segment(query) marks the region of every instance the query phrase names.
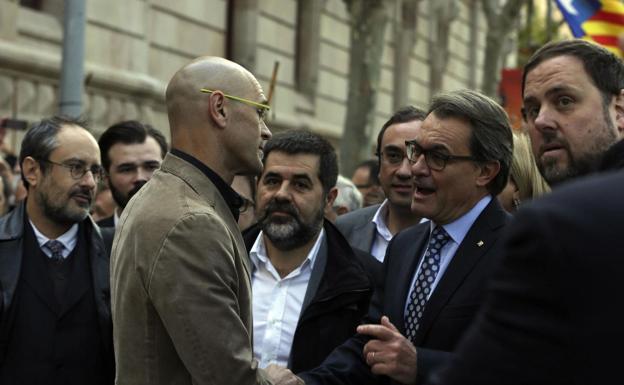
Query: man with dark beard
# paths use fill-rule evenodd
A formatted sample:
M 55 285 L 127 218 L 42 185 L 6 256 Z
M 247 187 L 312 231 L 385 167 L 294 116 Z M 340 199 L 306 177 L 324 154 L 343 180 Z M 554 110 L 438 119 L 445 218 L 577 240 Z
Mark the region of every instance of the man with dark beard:
M 532 143 L 533 151 L 538 167 L 546 180 L 552 186 L 562 182 L 598 171 L 604 154 L 611 146 L 624 137 L 624 63 L 612 53 L 602 47 L 584 40 L 576 39 L 550 43 L 541 48 L 534 54 L 525 67 L 522 81 L 523 99 L 523 114 Z
M 101 136 L 98 142 L 100 148 L 102 164 L 107 174 L 106 179 L 117 206 L 114 215 L 96 222 L 102 227 L 115 227 L 123 210 L 128 202 L 151 177 L 155 170 L 158 169 L 167 151 L 167 144 L 164 135 L 148 124 L 144 124 L 132 120 L 118 123 L 108 128 Z
M 256 202 L 258 223 L 243 235 L 253 264 L 252 281 L 254 333 L 254 354 L 262 368 L 272 364 L 287 366 L 295 373 L 315 367 L 334 349 L 354 333 L 360 319 L 366 311 L 373 289 L 373 281 L 381 266 L 372 256 L 354 251 L 340 233 L 323 215 L 326 208 L 331 208 L 337 193 L 335 186 L 338 170 L 335 151 L 329 143 L 318 135 L 305 131 L 287 131 L 274 136 L 264 147 L 264 169 L 258 183 Z
M 20 161 L 23 181 L 28 191 L 28 198 L 0 221 L 0 384 L 113 384 L 114 364 L 112 348 L 112 325 L 110 309 L 109 262 L 99 230 L 88 215 L 97 184 L 103 175 L 97 143 L 81 122 L 66 118 L 55 117 L 39 122 L 27 132 L 21 145 Z

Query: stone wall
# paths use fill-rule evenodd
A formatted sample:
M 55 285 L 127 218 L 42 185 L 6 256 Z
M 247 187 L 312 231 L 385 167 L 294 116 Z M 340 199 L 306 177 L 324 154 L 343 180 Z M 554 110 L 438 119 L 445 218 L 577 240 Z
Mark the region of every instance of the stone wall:
M 87 0 L 84 114 L 89 119 L 96 134 L 120 119 L 138 119 L 152 124 L 168 135 L 168 126 L 164 105 L 164 92 L 166 84 L 176 70 L 196 56 L 203 55 L 231 56 L 230 44 L 244 44 L 251 68 L 267 92 L 275 60 L 280 63 L 270 127 L 276 130 L 295 127 L 311 128 L 336 142 L 340 138 L 345 114 L 348 82 L 349 17 L 343 0 L 322 0 L 318 31 L 298 31 L 298 0 L 109 0 Z M 62 37 L 63 0 L 42 0 L 42 9 L 35 10 L 20 6 L 16 0 L 0 0 L 0 114 L 33 121 L 56 112 Z M 451 27 L 450 54 L 442 88 L 478 87 L 485 39 L 485 24 L 482 14 L 477 10 L 476 29 L 471 31 L 470 13 L 474 0 L 459 0 L 459 14 Z M 428 43 L 431 33 L 428 13 L 432 0 L 422 0 L 420 6 L 416 42 L 410 59 L 409 80 L 409 102 L 424 107 L 429 99 Z M 380 91 L 374 125 L 368 129 L 375 133 L 393 111 L 394 47 L 393 30 L 397 7 L 391 7 L 383 59 Z M 318 38 L 318 65 L 312 95 L 302 93 L 297 81 L 297 33 L 310 34 L 310 38 Z M 232 27 L 228 21 L 241 17 L 243 27 Z M 19 143 L 19 135 L 8 142 Z

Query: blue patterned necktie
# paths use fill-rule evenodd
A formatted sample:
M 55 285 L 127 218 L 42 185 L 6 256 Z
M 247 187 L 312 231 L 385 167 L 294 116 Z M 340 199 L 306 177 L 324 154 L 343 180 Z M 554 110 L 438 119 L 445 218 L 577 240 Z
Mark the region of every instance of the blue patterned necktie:
M 62 255 L 62 251 L 64 250 L 64 246 L 60 241 L 54 240 L 49 240 L 49 241 L 44 244 L 44 245 L 47 249 L 51 251 L 51 259 L 56 263 L 60 263 L 64 261 L 64 259 Z
M 440 251 L 450 239 L 449 235 L 446 232 L 441 226 L 436 226 L 431 234 L 428 246 L 420 270 L 416 279 L 409 298 L 409 303 L 406 309 L 405 316 L 405 334 L 408 339 L 413 342 L 416 334 L 419 329 L 419 322 L 424 312 L 425 306 L 433 284 L 439 271 L 441 257 Z

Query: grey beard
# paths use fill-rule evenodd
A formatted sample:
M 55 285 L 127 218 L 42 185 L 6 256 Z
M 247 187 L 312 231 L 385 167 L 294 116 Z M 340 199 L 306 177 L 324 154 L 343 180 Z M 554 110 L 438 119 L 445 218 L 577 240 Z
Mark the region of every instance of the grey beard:
M 293 217 L 285 223 L 275 223 L 267 216 L 262 222 L 262 228 L 263 232 L 276 248 L 282 251 L 287 251 L 295 249 L 304 245 L 317 236 L 322 226 L 323 214 L 321 211 L 320 215 L 316 217 L 314 221 L 309 225 L 303 223 L 297 218 Z
M 71 224 L 81 222 L 89 215 L 89 207 L 83 209 L 83 210 L 73 213 L 65 206 L 55 206 L 51 204 L 46 193 L 38 192 L 36 199 L 41 206 L 46 217 L 56 223 Z

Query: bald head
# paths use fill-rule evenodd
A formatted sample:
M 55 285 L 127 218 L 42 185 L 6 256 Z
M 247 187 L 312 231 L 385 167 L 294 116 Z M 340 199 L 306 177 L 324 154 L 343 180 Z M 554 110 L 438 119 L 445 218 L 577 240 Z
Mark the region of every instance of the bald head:
M 250 72 L 238 64 L 222 58 L 205 56 L 196 59 L 178 71 L 173 77 L 168 85 L 166 92 L 166 101 L 172 137 L 175 137 L 177 128 L 184 128 L 188 129 L 199 126 L 204 126 L 211 121 L 206 108 L 206 104 L 211 95 L 199 92 L 201 88 L 208 88 L 214 90 L 221 90 L 224 94 L 241 95 L 249 90 L 259 88 L 258 82 Z
M 166 90 L 166 101 L 171 133 L 172 148 L 180 149 L 194 156 L 218 172 L 226 181 L 235 174 L 258 174 L 261 170 L 261 162 L 258 156 L 263 144 L 270 136 L 270 132 L 262 120 L 263 109 L 257 107 L 267 103 L 260 84 L 250 72 L 238 64 L 219 57 L 199 57 L 178 71 L 173 77 Z M 209 93 L 201 92 L 202 87 L 214 91 Z

